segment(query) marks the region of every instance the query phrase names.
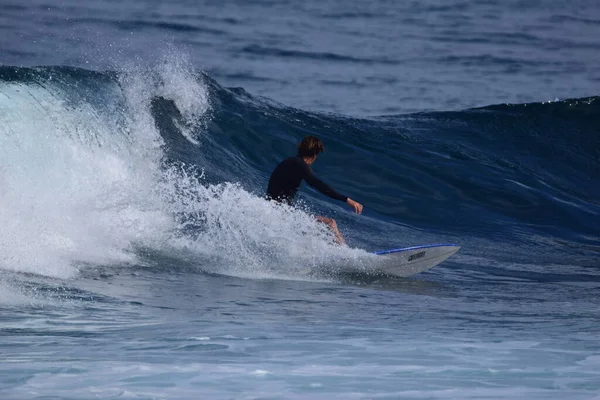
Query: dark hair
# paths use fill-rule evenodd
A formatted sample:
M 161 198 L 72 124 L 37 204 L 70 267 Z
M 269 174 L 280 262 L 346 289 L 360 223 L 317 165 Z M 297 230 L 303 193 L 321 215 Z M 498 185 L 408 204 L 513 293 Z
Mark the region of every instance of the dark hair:
M 298 146 L 298 156 L 303 157 L 311 157 L 315 156 L 324 151 L 324 147 L 323 142 L 319 139 L 313 136 L 308 136 L 304 138 Z

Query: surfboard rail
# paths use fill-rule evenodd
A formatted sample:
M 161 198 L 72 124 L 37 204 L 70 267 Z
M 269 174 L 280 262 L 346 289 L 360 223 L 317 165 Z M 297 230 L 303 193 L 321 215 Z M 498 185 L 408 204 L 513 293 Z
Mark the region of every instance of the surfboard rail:
M 427 244 L 429 245 L 425 245 L 413 246 L 404 248 L 400 248 L 384 250 L 375 251 L 374 254 L 380 255 L 393 253 L 406 251 L 418 249 L 422 249 L 436 247 L 458 247 L 458 248 L 462 247 L 457 244 Z

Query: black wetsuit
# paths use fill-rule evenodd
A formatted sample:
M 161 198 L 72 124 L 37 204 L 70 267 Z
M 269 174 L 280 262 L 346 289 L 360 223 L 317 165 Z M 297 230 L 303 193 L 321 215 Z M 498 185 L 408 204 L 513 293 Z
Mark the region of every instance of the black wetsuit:
M 282 161 L 275 169 L 271 175 L 267 190 L 267 198 L 278 201 L 282 201 L 291 204 L 303 179 L 312 187 L 324 194 L 334 199 L 346 202 L 348 197 L 342 195 L 316 177 L 309 165 L 299 156 L 290 157 Z

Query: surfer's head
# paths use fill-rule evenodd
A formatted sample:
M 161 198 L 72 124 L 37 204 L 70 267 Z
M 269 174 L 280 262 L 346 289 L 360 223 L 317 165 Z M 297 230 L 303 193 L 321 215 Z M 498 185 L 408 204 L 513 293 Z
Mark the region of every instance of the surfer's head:
M 324 151 L 324 147 L 323 142 L 319 139 L 313 136 L 305 136 L 301 142 L 298 146 L 298 156 L 305 158 L 315 158 L 320 153 Z

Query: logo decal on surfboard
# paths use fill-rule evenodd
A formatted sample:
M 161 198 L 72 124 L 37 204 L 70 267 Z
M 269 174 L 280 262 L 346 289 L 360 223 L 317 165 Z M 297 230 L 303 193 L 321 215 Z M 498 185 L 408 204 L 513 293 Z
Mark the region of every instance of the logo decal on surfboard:
M 424 251 L 422 251 L 415 254 L 410 255 L 408 259 L 409 262 L 414 260 L 420 258 L 424 257 L 426 252 Z

